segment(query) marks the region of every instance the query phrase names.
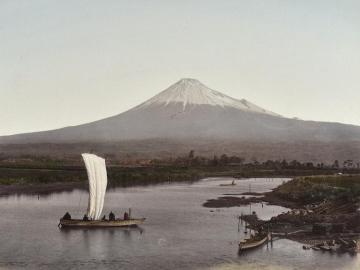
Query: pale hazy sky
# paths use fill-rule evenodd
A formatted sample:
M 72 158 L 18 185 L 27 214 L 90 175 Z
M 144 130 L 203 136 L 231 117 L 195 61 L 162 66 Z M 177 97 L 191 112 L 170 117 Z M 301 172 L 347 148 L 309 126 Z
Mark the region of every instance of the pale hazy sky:
M 50 129 L 87 122 L 118 114 L 148 99 L 183 77 L 197 78 L 207 86 L 236 98 L 245 98 L 258 105 L 288 117 L 349 123 L 360 125 L 360 1 L 303 0 L 275 1 L 270 0 L 182 1 L 118 1 L 58 1 L 44 0 L 32 1 L 0 0 L 0 135 Z

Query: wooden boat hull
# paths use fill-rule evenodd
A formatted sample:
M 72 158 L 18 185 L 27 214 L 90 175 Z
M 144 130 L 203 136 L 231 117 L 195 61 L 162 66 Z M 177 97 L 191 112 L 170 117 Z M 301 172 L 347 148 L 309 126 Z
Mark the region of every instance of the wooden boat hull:
M 145 218 L 142 218 L 138 219 L 128 219 L 130 220 L 117 219 L 112 221 L 106 220 L 94 220 L 86 221 L 78 219 L 74 219 L 68 220 L 60 219 L 59 227 L 64 228 L 96 228 L 103 227 L 101 228 L 108 227 L 127 227 L 141 225 L 145 220 Z
M 249 242 L 245 241 L 246 242 L 240 242 L 239 245 L 239 249 L 243 251 L 243 250 L 247 250 L 255 248 L 260 246 L 267 242 L 267 241 L 271 239 L 271 235 L 269 234 L 265 236 L 257 241 L 253 241 Z

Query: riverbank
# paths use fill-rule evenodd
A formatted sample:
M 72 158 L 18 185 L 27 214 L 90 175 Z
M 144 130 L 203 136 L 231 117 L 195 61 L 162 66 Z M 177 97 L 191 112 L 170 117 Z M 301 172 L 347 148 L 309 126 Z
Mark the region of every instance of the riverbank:
M 360 175 L 335 175 L 327 176 L 298 177 L 277 187 L 271 192 L 260 194 L 256 192 L 255 197 L 244 197 L 249 193 L 237 194 L 243 197 L 225 196 L 209 200 L 202 205 L 211 208 L 232 207 L 246 205 L 253 203 L 268 203 L 290 208 L 291 210 L 287 212 L 271 218 L 269 221 L 259 220 L 256 215 L 252 215 L 244 216 L 243 219 L 247 222 L 249 227 L 255 230 L 263 228 L 270 228 L 270 230 L 279 236 L 284 237 L 304 243 L 309 242 L 333 241 L 337 239 L 344 239 L 349 241 L 358 240 L 360 236 Z
M 81 167 L 42 167 L 0 167 L 0 196 L 16 194 L 42 194 L 55 192 L 68 191 L 75 189 L 84 189 L 88 188 L 88 184 L 86 170 Z M 203 174 L 199 171 L 190 169 L 180 168 L 162 168 L 148 167 L 144 168 L 122 167 L 108 167 L 108 188 L 118 187 L 139 186 L 143 186 L 169 182 L 191 182 L 202 178 Z
M 199 180 L 208 177 L 233 177 L 238 179 L 254 177 L 292 177 L 298 175 L 325 174 L 332 174 L 338 170 L 329 168 L 277 169 L 267 169 L 244 165 L 243 166 L 161 166 L 152 165 L 152 166 L 125 167 L 123 166 L 108 166 L 108 187 L 123 187 L 176 182 L 190 182 Z M 0 195 L 6 195 L 28 193 L 32 194 L 58 192 L 70 190 L 77 188 L 87 188 L 87 177 L 85 168 L 82 166 L 72 166 L 59 163 L 37 163 L 32 165 L 26 164 L 16 163 L 14 164 L 6 164 L 0 165 Z
M 296 202 L 288 201 L 278 196 L 271 192 L 261 193 L 251 193 L 250 195 L 248 191 L 244 193 L 236 194 L 223 194 L 226 196 L 219 197 L 216 199 L 210 199 L 205 202 L 202 206 L 209 208 L 226 208 L 243 206 L 248 205 L 252 203 L 266 203 L 270 205 L 276 205 L 281 206 L 292 209 L 297 207 L 300 205 Z M 232 195 L 237 195 L 242 197 L 236 197 Z

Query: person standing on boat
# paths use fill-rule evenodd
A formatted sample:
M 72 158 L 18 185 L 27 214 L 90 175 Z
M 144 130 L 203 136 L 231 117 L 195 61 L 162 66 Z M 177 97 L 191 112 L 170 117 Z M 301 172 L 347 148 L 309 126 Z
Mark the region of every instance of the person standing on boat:
M 89 219 L 87 215 L 85 214 L 83 218 L 83 221 L 89 221 Z
M 129 220 L 129 215 L 126 211 L 124 214 L 124 220 Z
M 116 220 L 115 219 L 115 214 L 112 212 L 110 212 L 109 216 L 109 220 L 112 221 Z
M 68 211 L 67 213 L 66 211 L 66 213 L 63 217 L 62 219 L 65 220 L 71 220 L 71 216 Z

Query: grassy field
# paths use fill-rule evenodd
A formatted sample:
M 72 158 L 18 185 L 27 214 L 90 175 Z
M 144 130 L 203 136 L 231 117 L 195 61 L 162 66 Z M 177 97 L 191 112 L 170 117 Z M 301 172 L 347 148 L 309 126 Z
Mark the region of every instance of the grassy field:
M 318 203 L 325 200 L 332 201 L 340 200 L 343 201 L 360 201 L 360 174 L 354 175 L 325 175 L 302 177 L 298 177 L 278 187 L 274 192 L 278 196 L 287 200 L 300 202 L 303 204 Z
M 37 168 L 0 168 L 0 185 L 17 185 L 40 184 L 63 183 L 70 183 L 87 182 L 87 177 L 85 169 L 73 168 L 59 168 L 55 169 Z M 194 170 L 187 170 L 180 168 L 117 168 L 108 168 L 108 173 L 109 185 L 120 186 L 125 186 L 145 184 L 151 184 L 170 181 L 190 181 L 195 180 L 200 176 L 198 172 Z
M 206 177 L 216 177 L 225 176 L 241 178 L 256 177 L 276 177 L 283 176 L 290 177 L 297 176 L 325 174 L 329 175 L 333 174 L 337 171 L 333 169 L 285 169 L 275 170 L 243 166 L 244 167 L 234 166 L 160 166 L 136 167 L 131 167 L 109 166 L 108 171 L 109 186 L 127 186 L 153 184 L 165 182 L 194 181 Z M 40 184 L 63 183 L 74 183 L 85 182 L 87 179 L 86 170 L 81 166 L 74 166 L 64 165 L 57 163 L 40 163 L 33 166 L 27 166 L 19 164 L 0 166 L 0 185 L 17 185 Z

